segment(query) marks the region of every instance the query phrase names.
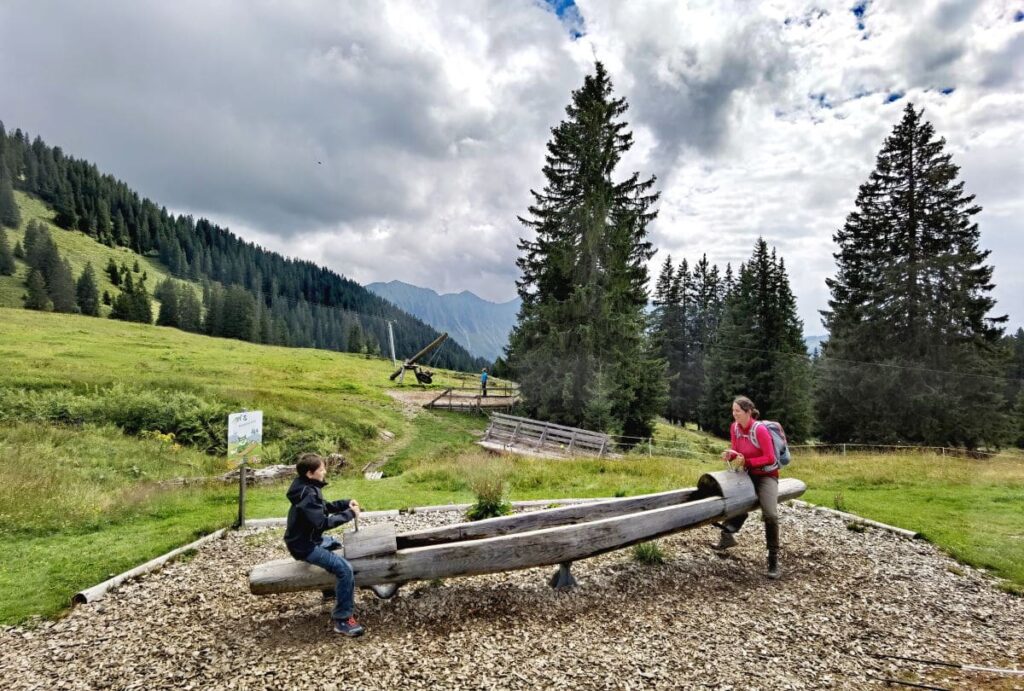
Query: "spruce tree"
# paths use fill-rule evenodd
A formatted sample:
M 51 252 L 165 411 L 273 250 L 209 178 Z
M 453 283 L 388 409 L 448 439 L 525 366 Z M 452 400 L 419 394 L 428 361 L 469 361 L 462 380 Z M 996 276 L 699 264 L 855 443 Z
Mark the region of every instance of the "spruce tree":
M 77 304 L 80 311 L 83 315 L 92 316 L 99 316 L 99 294 L 94 271 L 92 267 L 91 263 L 87 263 L 76 285 Z
M 112 305 L 113 300 L 108 290 L 104 290 L 102 297 L 102 303 L 108 306 Z
M 31 269 L 26 282 L 27 288 L 27 294 L 24 299 L 26 308 L 29 309 L 43 311 L 50 311 L 52 308 L 52 304 L 48 296 L 44 279 L 41 272 L 36 269 Z
M 932 127 L 910 103 L 877 156 L 875 169 L 860 188 L 855 208 L 834 238 L 839 247 L 836 277 L 826 280 L 832 296 L 822 316 L 831 336 L 822 351 L 817 406 L 822 438 L 830 441 L 964 445 L 999 444 L 1007 432 L 1007 405 L 1000 387 L 993 382 L 1004 373 L 1005 353 L 999 345 L 1002 318 L 987 317 L 996 304 L 991 294 L 992 267 L 984 263 L 990 253 L 979 248 L 979 228 L 972 218 L 981 210 L 957 179 L 959 171 Z
M 154 294 L 161 302 L 156 324 L 162 326 L 169 326 L 177 328 L 181 326 L 180 311 L 180 300 L 177 288 L 173 280 L 167 279 Z
M 6 226 L 12 228 L 17 228 L 21 221 L 20 211 L 17 205 L 13 192 L 12 178 L 4 161 L 0 157 L 0 228 Z
M 76 299 L 76 287 L 71 267 L 67 259 L 58 259 L 49 276 L 48 292 L 55 312 L 73 313 L 78 311 Z
M 115 286 L 120 286 L 121 282 L 121 275 L 116 263 L 113 258 L 109 258 L 105 271 L 111 283 Z
M 126 290 L 122 290 L 112 301 L 111 310 L 109 318 L 124 321 L 133 321 L 133 305 L 132 294 Z
M 364 344 L 364 337 L 362 329 L 358 321 L 354 321 L 349 328 L 347 338 L 347 346 L 346 351 L 354 353 L 363 352 Z
M 54 201 L 54 207 L 56 214 L 54 221 L 59 227 L 66 229 L 72 229 L 77 227 L 79 219 L 75 207 L 74 198 L 67 184 L 62 184 L 59 188 L 56 199 Z
M 152 324 L 153 320 L 152 305 L 149 293 L 145 285 L 145 282 L 140 280 L 132 293 L 131 306 L 131 321 L 148 324 Z
M 188 286 L 181 287 L 179 298 L 179 328 L 186 331 L 193 332 L 200 332 L 202 328 L 202 310 L 200 302 L 194 290 Z
M 677 271 L 669 255 L 662 266 L 656 285 L 653 302 L 651 338 L 655 351 L 666 364 L 667 370 L 668 393 L 663 414 L 670 421 L 680 423 L 688 421 L 685 397 L 689 374 L 687 370 L 689 345 L 686 330 L 686 324 L 689 317 L 689 273 L 687 263 L 683 259 Z
M 256 305 L 254 297 L 240 285 L 232 285 L 227 290 L 224 297 L 223 326 L 223 336 L 248 341 L 254 340 L 257 324 Z
M 529 207 L 529 217 L 519 219 L 536 237 L 519 241 L 521 279 L 516 283 L 522 303 L 517 324 L 510 337 L 509 364 L 519 380 L 526 411 L 536 418 L 589 428 L 615 430 L 632 437 L 650 434 L 654 416 L 662 410 L 665 394 L 664 363 L 657 358 L 644 334 L 648 276 L 646 264 L 654 252 L 647 238 L 647 225 L 655 216 L 654 177 L 642 181 L 637 172 L 616 183 L 612 176 L 623 154 L 630 149 L 634 140 L 621 118 L 628 107 L 623 98 L 612 98 L 612 86 L 603 65 L 599 61 L 580 89 L 573 92 L 565 120 L 553 129 L 543 172 L 547 181 L 542 192 L 533 192 L 534 204 Z
M 16 259 L 25 260 L 25 252 L 22 245 L 20 240 L 15 243 L 13 254 Z
M 731 402 L 738 395 L 748 395 L 756 404 L 764 419 L 776 419 L 782 423 L 792 441 L 804 440 L 811 431 L 811 394 L 810 363 L 803 340 L 802 327 L 783 261 L 759 238 L 750 261 L 741 266 L 735 285 L 726 298 L 722 319 L 705 363 L 706 380 L 701 422 L 704 429 L 726 437 L 731 419 Z
M 5 230 L 0 226 L 0 275 L 4 275 L 9 276 L 14 274 L 16 269 L 15 259 L 10 247 Z
M 1011 417 L 1012 421 L 1010 436 L 1011 442 L 1018 448 L 1024 448 L 1024 389 L 1021 389 L 1016 396 L 1013 412 Z
M 687 322 L 687 336 L 689 343 L 681 405 L 688 420 L 696 420 L 702 428 L 701 404 L 705 396 L 705 360 L 718 331 L 727 290 L 727 282 L 722 279 L 717 265 L 712 265 L 704 254 L 701 259 L 695 263 L 689 283 L 691 295 L 691 315 Z

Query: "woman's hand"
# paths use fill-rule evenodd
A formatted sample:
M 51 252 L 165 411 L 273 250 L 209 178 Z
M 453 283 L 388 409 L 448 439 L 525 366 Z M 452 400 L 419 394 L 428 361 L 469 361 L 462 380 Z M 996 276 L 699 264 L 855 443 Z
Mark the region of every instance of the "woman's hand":
M 361 507 L 356 499 L 352 499 L 349 504 L 349 509 L 353 511 L 354 515 L 358 516 L 361 512 Z

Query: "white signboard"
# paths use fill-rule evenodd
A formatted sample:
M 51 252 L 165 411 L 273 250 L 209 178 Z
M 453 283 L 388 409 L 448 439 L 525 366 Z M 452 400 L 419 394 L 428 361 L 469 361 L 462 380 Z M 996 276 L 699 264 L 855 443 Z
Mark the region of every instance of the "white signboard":
M 229 415 L 228 424 L 228 455 L 229 461 L 235 464 L 239 463 L 244 459 L 251 463 L 260 461 L 262 453 L 262 438 L 263 418 L 262 411 L 249 411 Z

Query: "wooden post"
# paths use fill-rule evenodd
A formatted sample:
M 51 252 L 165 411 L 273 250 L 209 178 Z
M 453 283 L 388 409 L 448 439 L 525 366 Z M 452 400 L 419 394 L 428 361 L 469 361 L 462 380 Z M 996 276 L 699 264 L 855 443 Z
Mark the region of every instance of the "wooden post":
M 574 430 L 571 437 L 568 450 L 570 456 L 573 454 L 573 448 L 576 438 L 577 434 L 577 430 Z
M 648 447 L 649 457 L 653 456 L 652 449 L 652 438 L 648 438 Z
M 236 528 L 241 529 L 245 527 L 245 512 L 246 490 L 246 485 L 247 467 L 246 458 L 243 456 L 239 467 L 240 473 L 238 517 L 236 524 Z
M 846 444 L 847 443 L 843 443 L 842 446 L 842 455 L 845 456 L 847 455 Z

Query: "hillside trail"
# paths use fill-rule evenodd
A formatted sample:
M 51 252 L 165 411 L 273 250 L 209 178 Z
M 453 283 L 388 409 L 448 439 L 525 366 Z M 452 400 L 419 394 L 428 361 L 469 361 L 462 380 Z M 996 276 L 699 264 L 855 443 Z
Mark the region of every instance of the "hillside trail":
M 388 432 L 389 437 L 383 439 L 389 444 L 380 457 L 367 463 L 362 470 L 364 478 L 370 480 L 380 480 L 383 476 L 382 468 L 401 451 L 408 447 L 412 443 L 414 435 L 403 435 L 399 441 L 395 442 L 395 435 Z M 386 393 L 400 403 L 403 417 L 410 422 L 423 411 L 423 404 L 430 401 L 435 394 L 431 395 L 431 391 L 412 391 L 390 390 Z

